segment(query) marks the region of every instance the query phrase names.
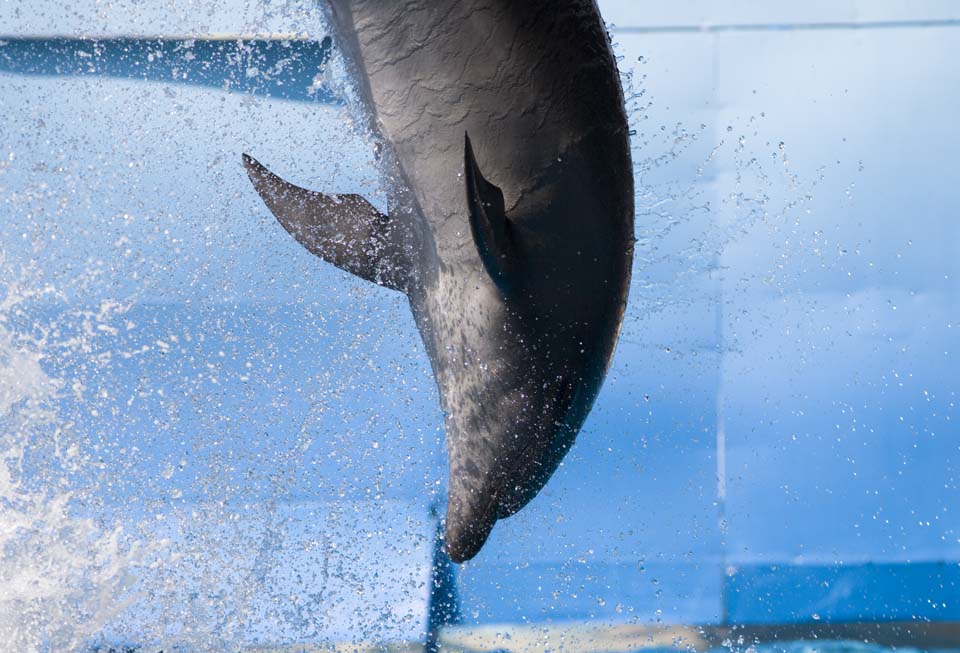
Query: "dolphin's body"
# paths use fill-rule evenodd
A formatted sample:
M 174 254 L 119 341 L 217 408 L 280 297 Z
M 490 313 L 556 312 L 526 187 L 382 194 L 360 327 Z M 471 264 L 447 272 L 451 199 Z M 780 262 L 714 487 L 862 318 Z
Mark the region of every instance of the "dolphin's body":
M 444 545 L 456 563 L 471 558 L 480 550 L 495 522 L 516 512 L 537 495 L 571 446 L 601 386 L 615 346 L 626 305 L 633 252 L 633 182 L 624 101 L 617 69 L 606 30 L 593 0 L 334 0 L 330 12 L 339 46 L 368 112 L 368 126 L 382 142 L 382 159 L 389 192 L 387 217 L 357 195 L 323 195 L 288 184 L 245 155 L 247 170 L 260 195 L 285 228 L 317 256 L 359 276 L 406 293 L 433 368 L 445 413 L 450 475 Z

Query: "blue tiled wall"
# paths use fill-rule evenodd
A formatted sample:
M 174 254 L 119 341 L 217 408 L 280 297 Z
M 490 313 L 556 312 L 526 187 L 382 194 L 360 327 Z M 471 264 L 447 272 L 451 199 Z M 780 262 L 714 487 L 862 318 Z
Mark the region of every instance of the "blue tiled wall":
M 957 364 L 960 345 L 960 129 L 954 115 L 960 96 L 960 10 L 951 2 L 676 2 L 668 4 L 602 2 L 632 87 L 638 247 L 631 302 L 614 366 L 579 441 L 547 488 L 527 509 L 498 526 L 485 550 L 458 573 L 463 617 L 466 622 L 577 620 L 692 622 L 881 619 L 956 619 L 956 562 L 960 557 L 954 498 L 958 492 Z M 33 265 L 66 294 L 7 323 L 27 333 L 66 305 L 98 308 L 105 299 L 133 303 L 90 339 L 94 354 L 114 352 L 108 365 L 66 355 L 46 361 L 51 373 L 77 379 L 87 391 L 63 403 L 104 446 L 99 453 L 110 470 L 134 471 L 106 492 L 117 499 L 203 492 L 204 466 L 219 465 L 216 481 L 254 500 L 406 501 L 418 515 L 443 502 L 445 476 L 441 421 L 427 363 L 402 297 L 364 286 L 314 259 L 277 226 L 248 186 L 238 156 L 248 150 L 289 179 L 317 188 L 368 194 L 381 204 L 370 149 L 321 95 L 236 94 L 212 88 L 92 77 L 33 77 L 12 65 L 0 68 L 3 120 L 0 233 L 7 264 Z M 215 9 L 197 18 L 184 9 L 149 22 L 66 15 L 57 34 L 142 35 L 144 23 L 170 34 L 298 32 L 318 40 L 324 36 L 315 7 L 302 3 L 280 18 Z M 0 23 L 1 33 L 39 35 L 55 20 L 39 10 Z M 162 470 L 181 459 L 186 440 L 201 464 L 167 479 Z M 261 455 L 279 442 L 296 454 L 292 473 Z M 121 409 L 129 394 L 140 412 Z

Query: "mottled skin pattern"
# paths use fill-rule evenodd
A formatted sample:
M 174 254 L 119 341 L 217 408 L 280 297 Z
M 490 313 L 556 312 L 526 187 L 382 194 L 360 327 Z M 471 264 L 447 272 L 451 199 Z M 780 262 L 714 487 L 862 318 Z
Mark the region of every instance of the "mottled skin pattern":
M 340 48 L 369 108 L 370 129 L 382 137 L 391 193 L 388 226 L 380 234 L 403 259 L 402 282 L 385 284 L 405 290 L 432 363 L 446 417 L 450 480 L 445 538 L 449 556 L 458 563 L 478 553 L 496 520 L 514 514 L 538 493 L 571 446 L 599 390 L 613 352 L 626 305 L 633 251 L 633 185 L 626 118 L 619 77 L 603 22 L 593 0 L 334 0 L 331 10 Z M 497 253 L 506 273 L 495 279 L 484 266 L 471 233 L 464 169 L 464 133 L 469 134 L 482 176 L 503 191 L 511 248 Z

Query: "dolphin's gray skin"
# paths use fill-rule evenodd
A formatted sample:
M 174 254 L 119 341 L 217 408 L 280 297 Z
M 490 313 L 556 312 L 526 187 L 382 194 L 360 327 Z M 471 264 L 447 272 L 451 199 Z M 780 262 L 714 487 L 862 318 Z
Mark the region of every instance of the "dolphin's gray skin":
M 445 413 L 450 475 L 444 544 L 452 560 L 460 563 L 478 553 L 496 521 L 517 512 L 539 492 L 571 446 L 601 386 L 617 340 L 627 300 L 633 251 L 633 184 L 624 101 L 615 60 L 603 22 L 593 0 L 334 0 L 330 11 L 339 46 L 369 112 L 367 125 L 381 141 L 390 216 L 382 215 L 360 196 L 317 194 L 286 183 L 245 154 L 244 161 L 254 186 L 284 227 L 317 256 L 363 278 L 406 293 L 433 367 Z

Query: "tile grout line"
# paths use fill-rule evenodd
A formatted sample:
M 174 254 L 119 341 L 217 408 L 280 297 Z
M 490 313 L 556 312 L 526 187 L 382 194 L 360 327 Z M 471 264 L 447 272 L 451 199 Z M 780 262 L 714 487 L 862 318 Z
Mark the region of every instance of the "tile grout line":
M 960 27 L 960 18 L 952 19 L 908 20 L 892 21 L 846 21 L 798 23 L 764 23 L 677 25 L 647 26 L 613 26 L 612 30 L 619 33 L 634 34 L 673 34 L 772 31 L 817 31 L 840 30 L 893 29 L 940 28 Z

